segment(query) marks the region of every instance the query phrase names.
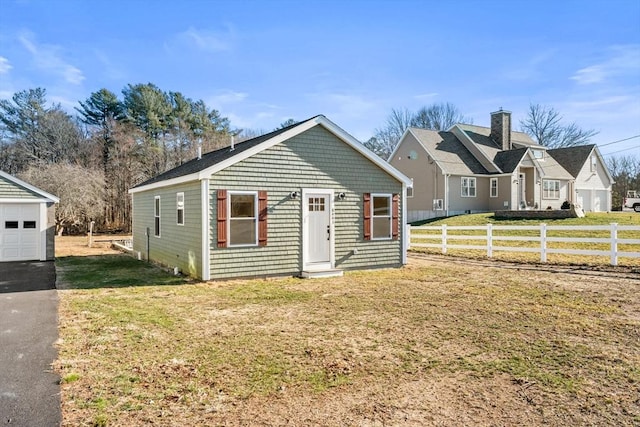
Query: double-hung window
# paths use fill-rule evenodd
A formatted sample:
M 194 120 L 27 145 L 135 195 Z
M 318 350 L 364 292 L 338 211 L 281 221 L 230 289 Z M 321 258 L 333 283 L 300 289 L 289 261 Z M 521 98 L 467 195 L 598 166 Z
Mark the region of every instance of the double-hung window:
M 184 225 L 184 192 L 180 192 L 176 194 L 176 219 L 177 225 Z
M 160 237 L 161 233 L 161 227 L 160 229 L 161 221 L 161 200 L 160 196 L 155 196 L 154 199 L 154 236 L 159 237 Z
M 476 177 L 461 177 L 461 197 L 476 197 Z
M 392 198 L 391 194 L 372 194 L 372 239 L 391 239 L 391 218 Z
M 559 199 L 560 193 L 560 184 L 559 180 L 543 180 L 543 199 Z
M 490 197 L 494 198 L 498 197 L 498 178 L 490 178 Z
M 258 245 L 257 237 L 258 231 L 258 196 L 257 192 L 231 192 L 230 190 L 228 207 L 229 211 L 228 220 L 229 234 L 229 246 L 251 246 Z

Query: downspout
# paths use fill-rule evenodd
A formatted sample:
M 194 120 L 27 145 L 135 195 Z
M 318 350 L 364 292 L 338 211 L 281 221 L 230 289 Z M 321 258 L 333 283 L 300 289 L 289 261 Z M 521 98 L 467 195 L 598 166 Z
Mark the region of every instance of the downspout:
M 445 216 L 449 216 L 449 180 L 450 174 L 444 174 L 445 178 L 444 198 Z

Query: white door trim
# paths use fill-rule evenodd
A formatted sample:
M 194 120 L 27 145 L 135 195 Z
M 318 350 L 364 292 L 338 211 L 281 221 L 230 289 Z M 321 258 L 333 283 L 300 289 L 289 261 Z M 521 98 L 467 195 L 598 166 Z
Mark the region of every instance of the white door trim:
M 302 261 L 302 271 L 318 271 L 335 269 L 335 231 L 334 190 L 330 189 L 325 189 L 303 188 L 301 197 L 302 221 L 302 250 L 303 254 Z M 327 196 L 327 200 L 329 213 L 330 245 L 330 258 L 328 263 L 309 263 L 309 247 L 308 243 L 310 238 L 309 223 L 309 213 L 307 199 L 308 194 L 322 194 Z

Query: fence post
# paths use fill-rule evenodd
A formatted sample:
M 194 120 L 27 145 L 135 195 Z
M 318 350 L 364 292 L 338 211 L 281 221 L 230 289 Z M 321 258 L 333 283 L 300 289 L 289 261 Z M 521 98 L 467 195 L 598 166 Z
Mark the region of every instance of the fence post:
M 616 266 L 618 265 L 618 244 L 617 229 L 618 223 L 611 223 L 611 237 L 610 235 L 611 243 L 611 257 L 610 261 L 611 265 Z
M 442 226 L 442 253 L 445 254 L 447 253 L 447 226 L 448 225 L 444 224 Z
M 487 227 L 487 255 L 490 259 L 492 256 L 492 224 L 488 222 Z
M 547 262 L 547 241 L 546 224 L 541 222 L 540 226 L 540 230 L 541 260 L 542 264 Z

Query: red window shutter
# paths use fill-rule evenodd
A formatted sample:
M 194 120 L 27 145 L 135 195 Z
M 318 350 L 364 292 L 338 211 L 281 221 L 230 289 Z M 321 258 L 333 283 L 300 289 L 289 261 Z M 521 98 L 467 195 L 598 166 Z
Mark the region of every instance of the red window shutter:
M 258 191 L 258 208 L 259 212 L 258 221 L 259 219 L 258 228 L 258 240 L 259 246 L 267 246 L 267 213 L 268 209 L 267 196 L 267 191 Z
M 222 248 L 227 247 L 227 224 L 226 226 L 227 218 L 227 190 L 218 190 L 217 193 L 217 247 Z
M 396 241 L 399 237 L 399 194 L 393 194 L 392 199 L 392 238 Z
M 364 198 L 364 204 L 363 208 L 364 212 L 364 240 L 371 240 L 371 193 L 364 193 L 363 200 Z

